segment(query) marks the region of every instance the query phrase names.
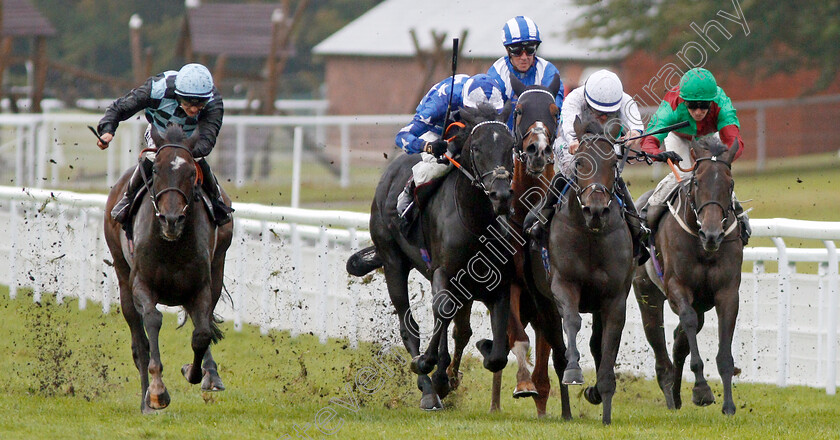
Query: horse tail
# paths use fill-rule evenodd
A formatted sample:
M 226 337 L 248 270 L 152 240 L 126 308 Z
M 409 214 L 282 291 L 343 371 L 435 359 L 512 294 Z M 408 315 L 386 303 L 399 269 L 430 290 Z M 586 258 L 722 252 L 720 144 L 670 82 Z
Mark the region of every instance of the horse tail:
M 216 317 L 214 313 L 213 319 L 210 320 L 211 342 L 214 344 L 218 343 L 220 340 L 224 338 L 224 334 L 222 330 L 218 327 Z
M 384 263 L 377 253 L 375 246 L 369 246 L 353 254 L 348 260 L 346 264 L 346 269 L 349 274 L 356 276 L 363 276 L 376 269 L 382 267 Z

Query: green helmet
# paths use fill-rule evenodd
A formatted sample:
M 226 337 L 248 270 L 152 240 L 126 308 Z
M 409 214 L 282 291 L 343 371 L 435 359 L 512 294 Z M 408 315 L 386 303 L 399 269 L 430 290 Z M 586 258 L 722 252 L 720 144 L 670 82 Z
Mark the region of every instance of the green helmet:
M 680 98 L 687 101 L 711 101 L 717 96 L 717 84 L 715 79 L 711 72 L 703 68 L 694 68 L 685 73 L 682 77 L 680 83 Z

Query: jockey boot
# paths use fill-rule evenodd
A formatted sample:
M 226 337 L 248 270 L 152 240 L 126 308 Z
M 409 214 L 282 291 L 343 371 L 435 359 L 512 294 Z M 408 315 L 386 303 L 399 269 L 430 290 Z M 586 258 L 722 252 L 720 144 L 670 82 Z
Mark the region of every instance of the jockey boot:
M 555 206 L 560 200 L 561 192 L 568 183 L 566 179 L 561 173 L 556 173 L 553 178 L 540 207 L 538 209 L 529 211 L 523 222 L 523 228 L 536 242 L 544 247 L 548 246 L 548 230 L 552 218 L 555 212 Z
M 733 201 L 734 212 L 739 223 L 740 237 L 744 246 L 747 245 L 752 232 L 750 227 L 749 218 L 747 214 L 738 200 L 737 199 Z
M 235 210 L 226 205 L 221 194 L 221 190 L 215 177 L 210 168 L 209 164 L 206 159 L 199 159 L 196 161 L 199 165 L 203 175 L 202 187 L 210 199 L 213 209 L 214 221 L 217 226 L 222 226 L 228 223 L 232 220 L 231 213 Z
M 645 263 L 650 256 L 646 244 L 650 236 L 650 230 L 642 224 L 631 195 L 623 180 L 620 176 L 616 181 L 617 194 L 621 197 L 625 212 L 625 220 L 630 230 L 633 243 L 633 255 L 638 258 L 638 264 L 641 265 Z
M 414 208 L 416 204 L 414 195 L 416 187 L 413 176 L 408 181 L 403 189 L 398 196 L 396 208 L 399 220 L 399 229 L 403 235 L 407 235 L 410 230 L 411 225 L 413 224 L 416 216 L 414 214 L 418 210 Z
M 658 227 L 658 223 L 663 215 L 668 209 L 666 205 L 652 205 L 648 202 L 642 209 L 640 215 L 641 219 L 649 230 L 649 234 L 651 238 L 654 237 Z
M 129 180 L 126 190 L 123 196 L 115 205 L 111 211 L 111 217 L 119 223 L 125 225 L 129 217 L 131 210 L 133 201 L 139 191 L 143 186 L 144 182 L 143 173 L 145 173 L 147 179 L 151 179 L 152 175 L 153 161 L 143 158 L 135 168 L 133 173 Z

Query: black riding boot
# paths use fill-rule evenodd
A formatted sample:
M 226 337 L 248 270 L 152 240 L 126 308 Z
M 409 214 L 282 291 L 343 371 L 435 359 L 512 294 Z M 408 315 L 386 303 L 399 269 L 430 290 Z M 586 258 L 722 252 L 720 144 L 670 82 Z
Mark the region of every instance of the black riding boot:
M 132 203 L 138 192 L 143 187 L 144 181 L 141 172 L 141 166 L 148 180 L 152 178 L 153 161 L 143 158 L 135 169 L 129 181 L 125 192 L 123 196 L 111 210 L 111 217 L 119 223 L 124 225 L 128 219 Z
M 396 207 L 399 220 L 399 228 L 403 235 L 407 235 L 416 217 L 414 214 L 417 210 L 415 207 L 416 204 L 414 195 L 416 188 L 413 175 L 406 184 L 402 192 L 399 194 Z
M 751 235 L 751 228 L 749 222 L 749 218 L 743 208 L 739 201 L 736 199 L 733 203 L 734 211 L 739 223 L 740 231 L 740 237 L 745 247 L 748 243 L 749 239 Z
M 620 196 L 624 205 L 626 222 L 630 230 L 633 243 L 633 250 L 634 256 L 638 257 L 638 264 L 640 265 L 645 263 L 650 256 L 645 244 L 648 240 L 651 231 L 641 223 L 640 218 L 631 195 L 622 178 L 620 176 L 616 181 L 616 187 L 618 195 Z
M 535 241 L 545 247 L 547 247 L 548 241 L 548 236 L 547 231 L 555 211 L 555 206 L 558 202 L 562 191 L 568 183 L 566 179 L 561 173 L 554 174 L 554 176 L 538 211 L 539 215 L 535 214 L 535 210 L 529 211 L 523 222 L 523 228 Z
M 196 160 L 201 168 L 203 177 L 202 187 L 210 199 L 213 207 L 214 221 L 217 226 L 221 226 L 229 223 L 232 219 L 231 213 L 235 210 L 225 204 L 221 194 L 221 190 L 215 177 L 210 168 L 209 164 L 206 159 Z

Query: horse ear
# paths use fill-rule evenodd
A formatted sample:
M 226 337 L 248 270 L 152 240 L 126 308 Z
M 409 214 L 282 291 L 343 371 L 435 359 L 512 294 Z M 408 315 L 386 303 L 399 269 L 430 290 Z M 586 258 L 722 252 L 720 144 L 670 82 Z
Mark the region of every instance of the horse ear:
M 585 127 L 584 126 L 582 120 L 581 121 L 580 115 L 577 115 L 573 124 L 573 126 L 576 136 L 577 139 L 582 139 L 583 137 Z
M 609 139 L 613 140 L 617 140 L 619 137 L 623 128 L 619 120 L 614 119 L 607 122 L 606 130 L 607 130 L 606 134 L 608 135 Z
M 727 163 L 731 164 L 734 160 L 737 153 L 740 147 L 740 146 L 737 139 L 733 139 L 733 144 L 729 147 L 728 152 L 728 156 L 726 160 Z
M 508 120 L 512 110 L 513 110 L 513 105 L 512 101 L 508 101 L 503 108 L 501 114 L 501 121 L 504 122 Z
M 472 124 L 476 123 L 475 122 L 475 114 L 471 108 L 467 107 L 463 107 L 459 110 L 459 114 L 462 120 L 467 123 Z
M 556 97 L 559 91 L 561 82 L 560 75 L 555 73 L 554 77 L 548 87 L 548 88 L 552 95 Z
M 512 72 L 508 75 L 515 95 L 518 96 L 522 94 L 525 90 L 526 87 Z
M 690 154 L 691 160 L 692 162 L 696 162 L 697 155 L 696 154 L 695 146 L 692 145 L 690 148 Z
M 150 131 L 150 136 L 156 146 L 160 146 L 164 144 L 165 143 L 163 137 L 160 133 L 157 128 L 154 124 L 151 124 Z
M 200 138 L 199 130 L 195 129 L 191 135 L 185 140 L 185 146 L 192 152 L 194 152 L 194 148 Z
M 558 106 L 554 103 L 553 102 L 550 106 L 550 112 L 552 116 L 556 117 L 560 112 L 560 110 Z

